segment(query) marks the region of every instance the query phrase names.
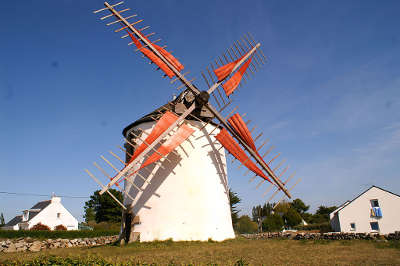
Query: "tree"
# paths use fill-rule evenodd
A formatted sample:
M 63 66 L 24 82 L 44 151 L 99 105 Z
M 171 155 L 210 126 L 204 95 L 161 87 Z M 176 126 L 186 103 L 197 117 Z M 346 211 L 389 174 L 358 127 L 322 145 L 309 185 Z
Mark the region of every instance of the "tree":
M 293 208 L 291 203 L 287 202 L 280 202 L 276 207 L 274 211 L 278 214 L 283 218 L 284 224 L 287 227 L 292 227 L 301 223 L 302 219 L 302 218 L 298 212 Z
M 279 215 L 280 214 L 275 213 L 268 216 L 264 219 L 262 223 L 262 227 L 264 231 L 280 231 L 282 228 L 284 224 L 283 218 Z
M 301 223 L 302 222 L 302 218 L 298 212 L 293 208 L 289 208 L 286 212 L 287 213 L 284 213 L 282 218 L 284 219 L 285 226 L 289 227 L 290 228 L 295 226 Z
M 106 193 L 102 195 L 99 194 L 100 190 L 96 190 L 90 197 L 90 200 L 86 202 L 84 207 L 85 211 L 85 220 L 91 220 L 94 211 L 94 219 L 97 223 L 104 222 L 121 222 L 121 206 L 113 199 Z M 113 189 L 109 189 L 110 193 L 112 193 L 118 200 L 122 202 L 122 194 L 120 191 Z
M 257 222 L 259 218 L 262 220 L 271 214 L 273 209 L 273 204 L 269 203 L 265 204 L 263 205 L 265 206 L 258 205 L 252 208 L 252 220 L 255 222 Z
M 85 205 L 84 210 L 85 211 L 84 218 L 86 223 L 90 222 L 91 221 L 95 221 L 95 212 L 93 208 L 89 207 L 86 207 Z
M 5 225 L 5 221 L 3 213 L 1 213 L 0 218 L 0 227 Z
M 305 204 L 301 199 L 297 198 L 290 203 L 292 208 L 293 208 L 301 215 L 307 212 L 310 206 Z
M 251 220 L 249 216 L 245 215 L 242 215 L 238 220 L 236 226 L 237 231 L 241 233 L 253 233 L 257 232 L 258 227 L 257 223 Z
M 309 213 L 305 212 L 307 213 L 304 213 L 301 215 L 305 222 L 306 221 L 307 223 L 311 223 L 313 218 L 313 215 Z
M 336 206 L 328 207 L 322 205 L 320 206 L 319 206 L 316 212 L 313 216 L 311 220 L 311 223 L 321 223 L 328 222 L 329 220 L 329 214 L 338 208 Z
M 234 227 L 238 221 L 238 216 L 239 210 L 236 209 L 237 206 L 236 205 L 241 202 L 241 200 L 238 196 L 238 194 L 234 192 L 229 189 L 229 193 L 230 203 L 231 213 L 232 223 Z
M 275 208 L 274 211 L 275 212 L 281 215 L 282 217 L 290 208 L 291 207 L 289 203 L 285 201 L 280 202 Z

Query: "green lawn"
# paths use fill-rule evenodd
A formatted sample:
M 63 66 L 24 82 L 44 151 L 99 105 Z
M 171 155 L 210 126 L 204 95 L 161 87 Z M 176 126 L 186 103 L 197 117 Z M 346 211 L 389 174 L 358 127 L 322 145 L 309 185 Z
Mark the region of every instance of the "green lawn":
M 123 247 L 115 246 L 107 246 L 88 248 L 74 248 L 49 250 L 38 253 L 26 253 L 0 254 L 0 264 L 14 262 L 18 264 L 26 263 L 37 264 L 42 263 L 66 265 L 82 263 L 82 265 L 104 265 L 108 263 L 113 264 L 160 264 L 179 265 L 183 264 L 204 265 L 218 264 L 223 265 L 259 265 L 263 264 L 270 265 L 280 265 L 284 264 L 291 265 L 375 265 L 379 264 L 390 265 L 400 265 L 400 242 L 378 242 L 361 240 L 343 241 L 317 241 L 307 240 L 303 241 L 289 240 L 257 240 L 237 239 L 223 242 L 175 242 L 169 241 L 146 243 L 134 243 Z

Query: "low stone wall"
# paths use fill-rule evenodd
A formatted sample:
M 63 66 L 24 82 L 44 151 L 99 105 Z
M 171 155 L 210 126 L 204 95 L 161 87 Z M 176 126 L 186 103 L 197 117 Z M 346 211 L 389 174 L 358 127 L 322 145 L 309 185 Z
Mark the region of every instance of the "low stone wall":
M 118 236 L 101 236 L 103 237 L 88 238 L 66 239 L 54 239 L 40 240 L 29 238 L 8 239 L 6 240 L 0 241 L 0 253 L 3 252 L 7 253 L 12 252 L 16 252 L 27 251 L 36 252 L 47 249 L 62 248 L 76 247 L 97 246 L 108 244 L 112 243 L 118 240 Z
M 248 239 L 275 239 L 273 238 L 301 240 L 303 239 L 318 240 L 351 240 L 355 239 L 374 240 L 380 239 L 393 240 L 400 240 L 400 231 L 397 231 L 394 233 L 383 235 L 375 233 L 342 233 L 338 232 L 322 233 L 307 233 L 285 232 L 269 232 L 253 234 L 242 234 L 240 235 Z

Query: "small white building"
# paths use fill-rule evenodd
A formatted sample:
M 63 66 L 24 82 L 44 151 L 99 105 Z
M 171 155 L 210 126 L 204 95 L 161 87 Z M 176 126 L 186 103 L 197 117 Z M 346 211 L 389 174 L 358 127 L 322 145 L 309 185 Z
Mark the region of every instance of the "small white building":
M 389 191 L 383 189 L 376 186 L 372 186 L 357 197 L 351 201 L 347 201 L 330 214 L 330 222 L 333 230 L 339 232 L 372 233 L 388 234 L 396 231 L 400 231 L 400 196 Z
M 61 203 L 61 197 L 52 196 L 51 200 L 43 201 L 39 202 L 29 209 L 22 211 L 22 215 L 16 216 L 5 225 L 2 229 L 5 230 L 29 230 L 35 225 L 39 223 L 46 225 L 52 230 L 58 225 L 63 225 L 69 230 L 78 230 L 78 221 L 71 214 Z

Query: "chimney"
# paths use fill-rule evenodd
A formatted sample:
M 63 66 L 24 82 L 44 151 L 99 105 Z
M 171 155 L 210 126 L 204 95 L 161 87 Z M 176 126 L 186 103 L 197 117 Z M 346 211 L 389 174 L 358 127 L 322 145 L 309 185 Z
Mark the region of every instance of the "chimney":
M 56 196 L 55 193 L 52 193 L 51 202 L 54 203 L 60 203 L 61 202 L 61 198 Z

